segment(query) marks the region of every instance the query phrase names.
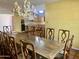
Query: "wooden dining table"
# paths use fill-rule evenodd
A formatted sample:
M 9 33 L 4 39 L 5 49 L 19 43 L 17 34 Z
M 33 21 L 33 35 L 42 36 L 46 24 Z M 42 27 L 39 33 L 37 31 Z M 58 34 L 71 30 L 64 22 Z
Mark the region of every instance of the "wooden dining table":
M 41 56 L 37 59 L 53 59 L 56 55 L 56 54 L 62 50 L 64 46 L 63 44 L 59 43 L 58 42 L 58 41 L 46 39 L 42 37 L 36 36 L 34 36 L 30 35 L 32 36 L 27 36 L 25 35 L 24 37 L 23 33 L 21 36 L 19 36 L 18 44 L 19 42 L 20 44 L 19 40 L 21 40 L 25 42 L 28 42 L 33 44 L 35 49 L 35 52 Z M 22 36 L 23 35 L 23 38 Z

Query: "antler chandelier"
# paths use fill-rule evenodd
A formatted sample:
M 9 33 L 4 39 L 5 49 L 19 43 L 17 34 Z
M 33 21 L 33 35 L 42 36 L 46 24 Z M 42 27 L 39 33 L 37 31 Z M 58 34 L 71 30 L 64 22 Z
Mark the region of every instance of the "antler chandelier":
M 31 1 L 25 0 L 23 2 L 23 8 L 20 7 L 17 1 L 16 3 L 15 1 L 13 11 L 14 15 L 15 15 L 26 17 L 30 17 L 28 16 L 32 15 L 32 10 L 31 12 L 32 9 L 31 8 L 32 6 L 30 2 Z

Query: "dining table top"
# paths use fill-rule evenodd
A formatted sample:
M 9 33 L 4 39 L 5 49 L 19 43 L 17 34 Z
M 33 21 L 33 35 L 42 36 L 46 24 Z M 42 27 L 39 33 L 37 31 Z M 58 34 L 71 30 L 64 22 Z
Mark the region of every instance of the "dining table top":
M 24 37 L 20 36 L 19 36 L 18 40 L 19 38 L 18 43 L 20 43 L 19 39 L 20 40 L 23 40 L 25 42 L 32 43 L 34 46 L 36 54 L 37 53 L 47 58 L 48 59 L 53 59 L 56 55 L 57 53 L 63 49 L 64 45 L 60 43 L 58 43 L 58 41 L 47 39 L 46 39 L 42 37 L 36 36 L 31 36 L 33 35 L 29 36 L 25 36 L 27 35 L 23 36 L 25 35 L 22 36 Z

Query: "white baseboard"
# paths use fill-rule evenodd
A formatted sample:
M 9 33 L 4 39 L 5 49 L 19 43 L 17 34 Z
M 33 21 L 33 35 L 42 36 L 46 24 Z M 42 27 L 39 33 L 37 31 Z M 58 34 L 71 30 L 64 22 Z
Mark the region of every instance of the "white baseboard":
M 79 50 L 79 48 L 74 48 L 74 47 L 71 49 L 75 50 Z

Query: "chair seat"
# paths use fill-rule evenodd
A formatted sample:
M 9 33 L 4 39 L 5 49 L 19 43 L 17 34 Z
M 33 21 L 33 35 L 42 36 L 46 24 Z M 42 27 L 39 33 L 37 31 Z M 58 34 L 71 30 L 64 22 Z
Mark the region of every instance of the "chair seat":
M 65 54 L 58 53 L 55 57 L 54 59 L 63 59 L 64 55 Z

